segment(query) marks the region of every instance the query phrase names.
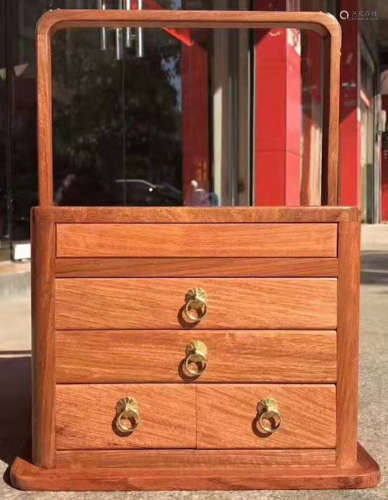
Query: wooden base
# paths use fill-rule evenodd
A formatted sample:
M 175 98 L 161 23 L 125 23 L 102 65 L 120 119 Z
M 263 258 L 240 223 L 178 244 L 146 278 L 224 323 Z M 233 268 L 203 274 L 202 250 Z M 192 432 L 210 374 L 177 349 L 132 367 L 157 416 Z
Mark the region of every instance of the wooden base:
M 46 469 L 40 468 L 20 458 L 16 459 L 11 468 L 11 480 L 13 485 L 21 490 L 90 491 L 149 490 L 155 491 L 170 490 L 226 490 L 293 489 L 353 489 L 370 488 L 376 486 L 380 479 L 379 466 L 359 444 L 358 449 L 358 460 L 354 467 L 341 469 L 335 466 L 266 466 L 254 467 L 247 465 L 240 466 L 236 465 L 209 466 L 164 467 L 92 468 L 70 468 Z

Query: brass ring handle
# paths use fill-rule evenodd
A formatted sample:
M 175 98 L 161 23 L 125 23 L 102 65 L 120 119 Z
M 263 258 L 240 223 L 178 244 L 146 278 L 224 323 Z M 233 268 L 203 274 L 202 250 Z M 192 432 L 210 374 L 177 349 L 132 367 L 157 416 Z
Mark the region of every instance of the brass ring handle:
M 208 360 L 208 353 L 206 344 L 201 341 L 197 340 L 192 342 L 186 346 L 186 357 L 184 361 L 184 369 L 189 375 L 193 377 L 197 377 L 203 374 L 207 368 Z M 193 369 L 191 365 L 196 365 L 198 369 Z
M 272 434 L 278 431 L 280 427 L 282 422 L 282 418 L 279 411 L 278 403 L 275 399 L 271 398 L 267 398 L 260 401 L 258 405 L 258 424 L 261 430 L 267 434 Z M 270 422 L 271 426 L 267 425 L 266 422 Z
M 184 312 L 189 321 L 193 323 L 198 323 L 206 316 L 207 312 L 207 295 L 205 291 L 201 288 L 194 288 L 189 290 L 186 294 L 185 299 L 186 302 L 184 308 Z M 193 312 L 194 309 L 195 315 Z
M 128 397 L 126 397 L 119 400 L 116 407 L 116 412 L 115 425 L 116 429 L 120 434 L 129 435 L 139 428 L 141 424 L 141 417 L 139 411 L 138 405 L 135 399 Z M 124 419 L 130 422 L 132 426 L 129 426 L 123 422 Z

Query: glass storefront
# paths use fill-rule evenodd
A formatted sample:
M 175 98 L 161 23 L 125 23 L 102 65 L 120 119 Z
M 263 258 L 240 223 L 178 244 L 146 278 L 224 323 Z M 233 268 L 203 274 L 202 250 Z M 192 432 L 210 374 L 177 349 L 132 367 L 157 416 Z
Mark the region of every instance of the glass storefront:
M 249 59 L 248 34 L 235 30 L 186 30 L 130 29 L 128 43 L 126 29 L 119 30 L 67 30 L 57 34 L 53 45 L 54 107 L 54 144 L 55 200 L 58 205 L 122 205 L 126 206 L 189 205 L 211 206 L 249 204 L 249 173 L 231 170 L 232 165 L 239 165 L 239 130 L 248 133 L 249 127 L 239 128 L 239 120 L 248 119 L 249 97 L 246 87 L 249 77 L 249 64 L 245 65 L 246 74 L 241 74 L 238 59 L 231 48 L 242 40 L 246 43 L 242 54 Z M 235 161 L 224 161 L 228 155 Z M 220 60 L 224 63 L 219 66 L 215 62 Z
M 53 44 L 54 194 L 57 205 L 164 206 L 247 206 L 256 204 L 256 186 L 261 180 L 258 165 L 266 155 L 265 145 L 259 149 L 257 139 L 265 135 L 266 123 L 260 121 L 257 96 L 260 78 L 269 68 L 260 64 L 260 45 L 267 35 L 267 30 L 148 29 L 70 29 L 56 33 Z M 125 8 L 129 2 L 92 0 L 8 1 L 1 4 L 1 33 L 7 44 L 0 44 L 0 108 L 0 238 L 4 243 L 29 239 L 29 211 L 37 202 L 36 90 L 35 27 L 38 19 L 46 10 L 60 8 Z M 295 89 L 292 114 L 287 119 L 295 124 L 293 151 L 296 169 L 305 172 L 300 177 L 300 201 L 305 204 L 319 204 L 321 196 L 321 169 L 323 70 L 322 44 L 317 35 L 288 30 L 284 41 L 292 52 Z M 188 9 L 234 9 L 249 10 L 254 7 L 251 1 L 157 0 L 161 8 Z M 143 8 L 155 8 L 155 2 L 143 0 Z M 306 191 L 314 194 L 304 199 Z M 274 72 L 273 78 L 284 78 Z

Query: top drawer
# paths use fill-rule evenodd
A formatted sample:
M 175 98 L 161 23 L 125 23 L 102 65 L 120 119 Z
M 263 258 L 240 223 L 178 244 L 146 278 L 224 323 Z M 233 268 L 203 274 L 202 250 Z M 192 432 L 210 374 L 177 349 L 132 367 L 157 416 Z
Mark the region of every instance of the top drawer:
M 337 257 L 337 224 L 333 223 L 202 223 L 175 224 L 171 223 L 151 224 L 57 224 L 57 257 L 232 257 Z

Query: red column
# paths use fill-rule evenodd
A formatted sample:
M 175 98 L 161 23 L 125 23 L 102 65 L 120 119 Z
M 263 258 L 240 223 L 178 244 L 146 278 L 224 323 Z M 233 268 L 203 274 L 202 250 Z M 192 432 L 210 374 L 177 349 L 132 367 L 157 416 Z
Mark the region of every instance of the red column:
M 206 50 L 198 44 L 190 46 L 182 45 L 182 90 L 183 112 L 183 173 L 184 205 L 195 205 L 204 203 L 195 193 L 204 189 L 207 193 L 209 189 L 209 144 L 208 139 L 209 135 L 208 114 L 208 56 Z
M 300 43 L 298 30 L 273 29 L 269 30 L 257 30 L 255 59 L 256 65 L 256 105 L 255 109 L 256 117 L 255 165 L 256 173 L 256 205 L 299 205 L 300 199 L 301 133 L 301 60 L 299 51 Z M 286 10 L 286 1 L 256 0 L 255 6 L 256 10 Z
M 341 204 L 347 206 L 361 206 L 361 133 L 359 118 L 360 68 L 361 57 L 360 52 L 359 23 L 358 19 L 352 19 L 352 12 L 359 12 L 359 0 L 341 0 L 340 22 L 342 29 L 341 87 L 340 102 L 340 142 Z

